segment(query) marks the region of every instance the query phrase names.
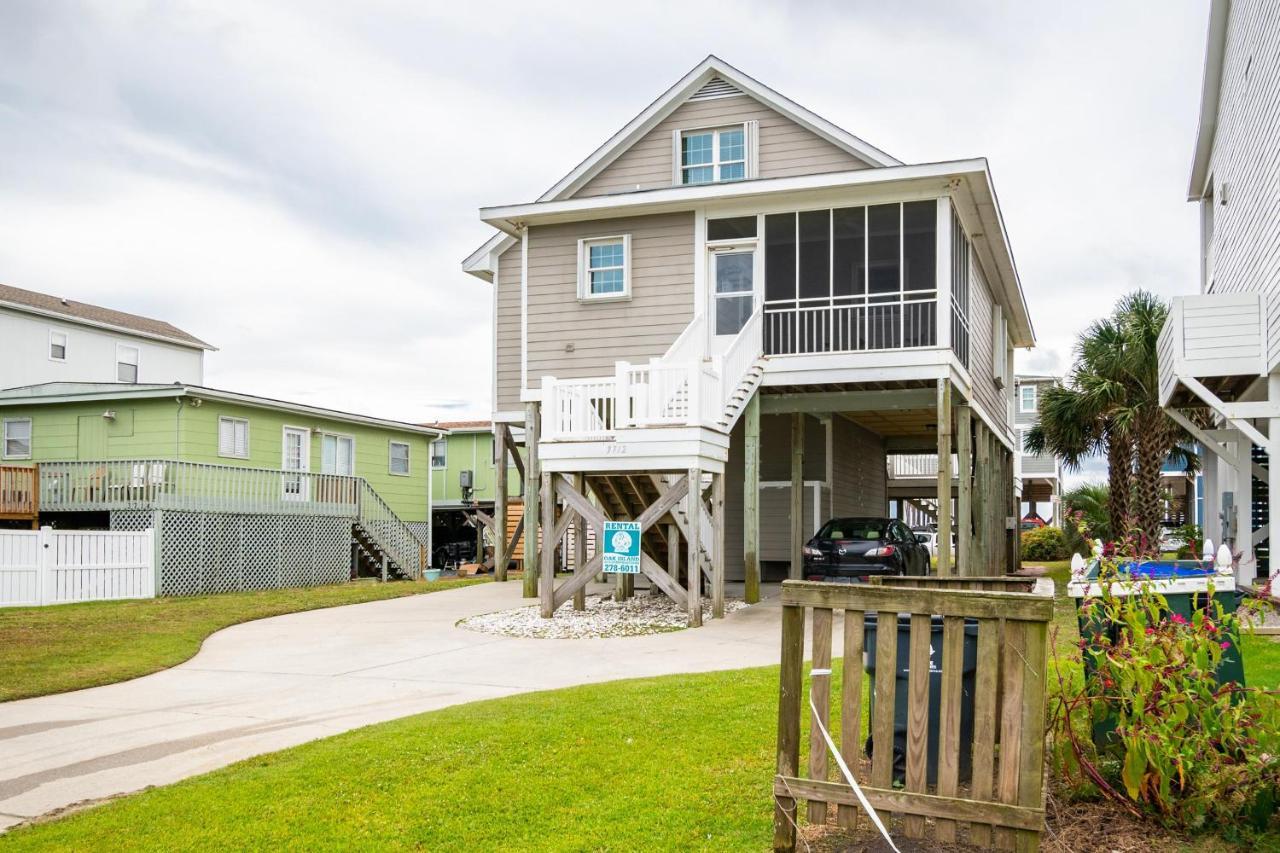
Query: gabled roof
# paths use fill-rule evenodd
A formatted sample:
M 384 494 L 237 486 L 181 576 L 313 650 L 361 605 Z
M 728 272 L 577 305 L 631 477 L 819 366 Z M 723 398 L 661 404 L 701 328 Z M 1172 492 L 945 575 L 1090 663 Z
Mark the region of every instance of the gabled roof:
M 0 284 L 0 307 L 51 317 L 74 323 L 121 331 L 134 335 L 204 350 L 216 350 L 213 346 L 166 322 L 51 295 Z
M 709 55 L 547 191 L 537 198 L 538 202 L 563 200 L 571 196 L 705 85 L 717 78 L 757 100 L 839 148 L 874 166 L 897 166 L 903 163 L 747 75 L 714 55 Z M 513 244 L 513 239 L 498 232 L 462 262 L 463 270 L 485 280 L 491 280 L 494 259 Z
M 442 436 L 447 430 L 437 427 L 391 420 L 195 385 L 173 384 L 146 384 L 51 382 L 0 390 L 0 408 L 79 402 L 102 402 L 156 398 L 197 398 L 203 400 L 216 400 L 248 406 L 402 431 Z
M 1198 126 L 1188 191 L 1188 201 L 1196 201 L 1202 198 L 1208 176 L 1209 162 L 1216 134 L 1223 66 L 1226 46 L 1227 25 L 1230 9 L 1230 0 L 1212 0 L 1207 34 Z
M 492 431 L 493 424 L 490 419 L 479 420 L 439 421 L 422 424 L 424 426 L 436 429 L 446 430 L 451 433 L 472 433 L 479 432 L 486 433 Z

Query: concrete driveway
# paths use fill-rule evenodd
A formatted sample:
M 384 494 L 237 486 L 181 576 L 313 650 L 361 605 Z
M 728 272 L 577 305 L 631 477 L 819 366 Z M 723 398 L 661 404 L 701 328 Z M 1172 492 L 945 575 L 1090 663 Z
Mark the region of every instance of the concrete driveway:
M 697 629 L 638 637 L 591 640 L 508 639 L 460 629 L 454 623 L 464 616 L 521 606 L 520 583 L 485 584 L 437 593 L 281 616 L 229 628 L 210 637 L 195 658 L 175 668 L 127 682 L 70 693 L 0 704 L 0 830 L 43 814 L 199 774 L 242 759 L 370 724 L 457 704 L 526 692 L 625 678 L 728 669 L 776 663 L 779 657 L 780 614 L 774 586 L 764 602 Z

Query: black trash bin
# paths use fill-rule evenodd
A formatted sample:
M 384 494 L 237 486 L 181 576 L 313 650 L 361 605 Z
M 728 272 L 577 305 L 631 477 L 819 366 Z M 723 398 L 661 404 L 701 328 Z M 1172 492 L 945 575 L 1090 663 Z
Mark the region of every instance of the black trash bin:
M 901 783 L 905 781 L 908 719 L 908 688 L 910 669 L 910 615 L 899 615 L 897 622 L 897 662 L 894 721 L 894 781 Z M 960 721 L 960 745 L 959 777 L 961 782 L 970 780 L 974 717 L 974 698 L 978 629 L 976 620 L 966 620 L 964 632 L 962 690 Z M 928 784 L 936 784 L 940 733 L 940 701 L 942 685 L 944 618 L 935 615 L 931 618 L 927 769 Z M 877 614 L 868 612 L 865 616 L 865 668 L 874 685 L 877 635 Z M 869 736 L 866 743 L 867 756 L 872 754 L 873 738 Z M 874 720 L 875 687 L 871 691 L 871 712 Z

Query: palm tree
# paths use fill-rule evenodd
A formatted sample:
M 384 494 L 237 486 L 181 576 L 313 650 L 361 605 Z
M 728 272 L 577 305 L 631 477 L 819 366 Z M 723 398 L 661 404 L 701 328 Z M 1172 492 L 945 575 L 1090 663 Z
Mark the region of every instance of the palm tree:
M 1076 360 L 1064 385 L 1044 393 L 1039 424 L 1027 434 L 1028 452 L 1050 452 L 1062 458 L 1066 467 L 1077 470 L 1085 456 L 1101 452 L 1107 457 L 1110 490 L 1109 523 L 1111 536 L 1118 538 L 1133 529 L 1142 534 L 1148 547 L 1157 541 L 1161 517 L 1160 470 L 1166 458 L 1190 437 L 1159 406 L 1156 343 L 1169 308 L 1158 296 L 1139 290 L 1120 299 L 1110 316 L 1093 322 L 1079 338 L 1075 348 Z
M 1063 512 L 1069 516 L 1078 513 L 1082 516 L 1082 520 L 1091 538 L 1112 539 L 1110 527 L 1110 490 L 1107 484 L 1085 483 L 1063 493 L 1061 500 Z

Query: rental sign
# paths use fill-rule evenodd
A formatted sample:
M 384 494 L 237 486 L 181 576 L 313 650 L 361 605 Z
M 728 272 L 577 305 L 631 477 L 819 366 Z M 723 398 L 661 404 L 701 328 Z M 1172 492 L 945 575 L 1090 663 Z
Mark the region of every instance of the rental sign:
M 639 523 L 634 521 L 605 521 L 604 528 L 603 573 L 639 574 L 641 561 L 640 550 L 641 531 Z

